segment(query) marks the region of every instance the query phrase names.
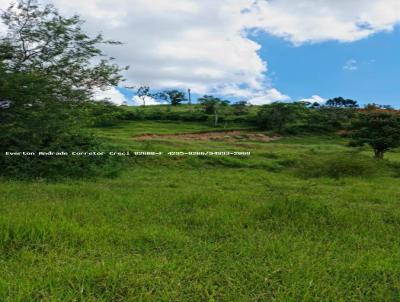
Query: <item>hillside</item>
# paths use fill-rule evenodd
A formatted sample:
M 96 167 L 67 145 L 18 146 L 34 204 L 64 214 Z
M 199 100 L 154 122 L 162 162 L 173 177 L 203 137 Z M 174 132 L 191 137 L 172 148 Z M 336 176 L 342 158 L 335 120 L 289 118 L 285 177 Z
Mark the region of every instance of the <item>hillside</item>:
M 162 151 L 165 155 L 150 157 L 126 156 L 126 166 L 121 174 L 112 178 L 50 182 L 0 181 L 0 300 L 8 301 L 271 301 L 327 300 L 334 301 L 395 301 L 399 299 L 400 216 L 399 197 L 400 154 L 397 149 L 387 154 L 388 161 L 378 162 L 371 158 L 371 151 L 367 149 L 354 150 L 348 147 L 346 139 L 334 136 L 284 136 L 268 141 L 257 138 L 252 130 L 238 129 L 239 133 L 211 139 L 193 139 L 174 134 L 211 132 L 217 130 L 206 123 L 193 123 L 150 121 L 125 121 L 115 126 L 96 129 L 96 133 L 109 143 L 115 151 Z M 252 156 L 167 156 L 172 151 L 230 151 L 251 152 Z M 336 165 L 339 156 L 345 166 Z M 155 137 L 140 137 L 151 133 Z

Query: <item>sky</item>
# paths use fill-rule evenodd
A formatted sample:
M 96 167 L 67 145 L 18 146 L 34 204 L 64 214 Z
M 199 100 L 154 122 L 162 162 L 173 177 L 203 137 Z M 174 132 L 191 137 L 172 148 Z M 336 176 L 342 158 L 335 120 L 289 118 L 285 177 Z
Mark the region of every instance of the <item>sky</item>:
M 322 102 L 329 98 L 340 96 L 354 99 L 363 104 L 372 102 L 400 107 L 400 51 L 400 0 L 172 0 L 51 0 L 66 16 L 77 13 L 86 20 L 85 29 L 92 34 L 101 32 L 108 38 L 124 42 L 122 46 L 106 46 L 105 51 L 116 59 L 117 63 L 131 67 L 124 75 L 128 86 L 148 85 L 155 89 L 177 88 L 184 90 L 191 89 L 194 95 L 213 94 L 232 100 L 245 100 L 258 105 L 279 101 L 293 101 L 306 100 Z M 122 87 L 96 92 L 96 98 L 108 97 L 116 103 L 142 104 L 135 95 Z M 0 0 L 0 9 L 8 6 L 9 0 Z M 148 99 L 148 103 L 157 104 L 155 100 Z M 42 0 L 41 3 L 48 3 L 50 0 Z

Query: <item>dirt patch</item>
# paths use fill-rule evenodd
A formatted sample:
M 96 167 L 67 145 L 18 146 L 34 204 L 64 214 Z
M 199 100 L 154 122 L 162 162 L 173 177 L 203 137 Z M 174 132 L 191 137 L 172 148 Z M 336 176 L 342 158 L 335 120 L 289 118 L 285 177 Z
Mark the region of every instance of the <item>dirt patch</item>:
M 174 139 L 193 140 L 208 141 L 212 140 L 221 141 L 229 141 L 233 142 L 238 141 L 256 141 L 269 142 L 280 138 L 276 136 L 272 137 L 262 133 L 239 131 L 224 131 L 220 132 L 214 132 L 194 133 L 172 134 L 145 134 L 139 135 L 134 137 L 135 140 L 140 140 L 163 139 Z

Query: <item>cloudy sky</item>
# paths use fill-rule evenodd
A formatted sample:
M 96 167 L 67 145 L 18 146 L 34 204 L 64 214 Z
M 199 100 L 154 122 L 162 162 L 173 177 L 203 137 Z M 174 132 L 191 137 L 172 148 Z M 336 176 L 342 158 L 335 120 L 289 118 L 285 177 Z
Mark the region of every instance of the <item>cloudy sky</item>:
M 228 98 L 249 100 L 256 105 L 276 101 L 283 101 L 307 99 L 319 101 L 339 95 L 356 99 L 361 103 L 375 102 L 400 106 L 400 29 L 396 26 L 400 20 L 400 0 L 167 0 L 52 0 L 54 4 L 65 14 L 79 13 L 87 22 L 86 27 L 89 32 L 102 32 L 107 37 L 124 42 L 124 46 L 112 47 L 106 50 L 121 64 L 131 66 L 125 75 L 129 85 L 149 85 L 155 88 L 172 88 L 191 89 L 196 94 L 214 93 Z M 107 95 L 117 103 L 133 97 L 124 88 L 118 88 L 98 95 Z M 6 8 L 9 0 L 0 0 L 0 8 Z

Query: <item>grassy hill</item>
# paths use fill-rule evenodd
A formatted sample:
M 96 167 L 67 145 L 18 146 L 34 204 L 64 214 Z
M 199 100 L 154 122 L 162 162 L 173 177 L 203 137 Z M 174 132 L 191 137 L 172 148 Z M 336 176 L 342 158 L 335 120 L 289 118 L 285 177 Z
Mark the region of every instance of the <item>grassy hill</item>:
M 127 121 L 115 126 L 95 129 L 97 133 L 117 151 L 161 151 L 166 153 L 174 151 L 227 151 L 252 152 L 252 156 L 182 156 L 126 157 L 126 169 L 116 178 L 57 182 L 36 182 L 0 181 L 0 301 L 396 301 L 400 300 L 400 190 L 400 152 L 396 150 L 387 154 L 388 161 L 380 162 L 372 159 L 370 149 L 360 149 L 356 152 L 349 148 L 345 139 L 334 136 L 308 136 L 286 137 L 270 141 L 259 140 L 240 125 L 233 125 L 223 131 L 237 129 L 243 132 L 214 139 L 188 139 L 183 136 L 137 138 L 142 134 L 165 134 L 196 133 L 217 130 L 205 123 L 146 121 Z

